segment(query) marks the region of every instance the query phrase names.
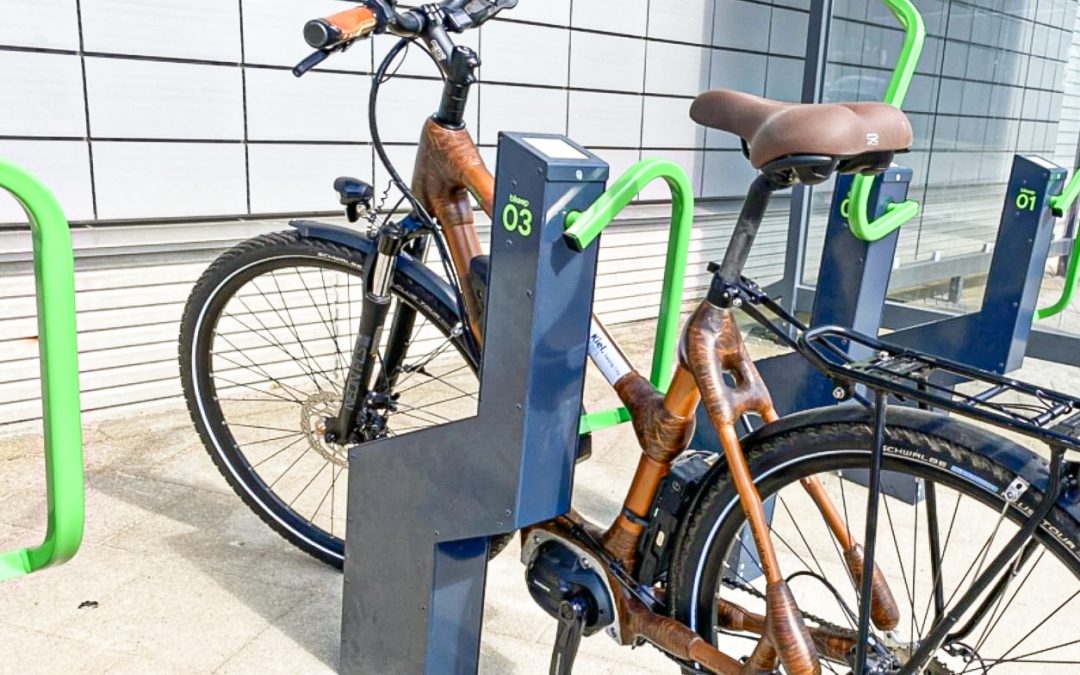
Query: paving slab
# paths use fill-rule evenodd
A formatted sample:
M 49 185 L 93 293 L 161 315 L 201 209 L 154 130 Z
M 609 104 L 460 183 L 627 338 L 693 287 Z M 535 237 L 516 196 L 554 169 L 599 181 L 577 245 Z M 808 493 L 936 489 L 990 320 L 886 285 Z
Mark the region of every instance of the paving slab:
M 205 453 L 181 402 L 152 412 L 88 423 L 87 544 L 71 564 L 0 586 L 0 672 L 171 673 L 332 673 L 336 669 L 340 628 L 341 574 L 301 553 L 268 529 L 232 492 Z M 490 565 L 481 670 L 485 675 L 546 673 L 556 625 L 528 596 L 516 540 Z M 0 438 L 0 548 L 37 543 L 45 522 L 40 439 L 34 432 Z M 600 523 L 616 515 L 640 455 L 631 428 L 625 426 L 595 435 L 593 458 L 576 469 L 575 507 Z M 679 669 L 652 647 L 625 650 L 602 634 L 584 640 L 578 672 L 593 674 L 679 673 Z M 616 335 L 638 366 L 647 372 L 652 325 L 616 328 Z M 1022 375 L 1067 390 L 1080 390 L 1077 371 L 1032 361 Z M 585 392 L 590 410 L 616 404 L 596 373 L 590 374 Z M 755 354 L 776 351 L 769 345 L 754 344 Z

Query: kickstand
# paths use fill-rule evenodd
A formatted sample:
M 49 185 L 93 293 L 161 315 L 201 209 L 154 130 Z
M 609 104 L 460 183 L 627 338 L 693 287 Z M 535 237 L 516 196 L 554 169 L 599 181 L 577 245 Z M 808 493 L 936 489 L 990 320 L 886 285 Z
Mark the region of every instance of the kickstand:
M 571 675 L 586 623 L 588 612 L 588 603 L 579 596 L 562 602 L 559 609 L 559 624 L 551 662 L 550 675 Z

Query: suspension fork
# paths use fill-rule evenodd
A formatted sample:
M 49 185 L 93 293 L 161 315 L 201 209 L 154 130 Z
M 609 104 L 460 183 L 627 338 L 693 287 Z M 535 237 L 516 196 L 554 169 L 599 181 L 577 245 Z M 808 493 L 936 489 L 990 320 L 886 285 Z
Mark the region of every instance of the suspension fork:
M 349 443 L 360 412 L 370 392 L 370 384 L 380 342 L 382 330 L 391 305 L 390 290 L 397 259 L 407 242 L 407 232 L 401 225 L 387 221 L 379 230 L 374 254 L 365 271 L 364 280 L 364 290 L 360 323 L 338 415 L 327 427 L 326 440 L 332 443 Z
M 378 387 L 389 393 L 395 387 L 400 374 L 400 370 L 410 345 L 416 321 L 417 309 L 399 301 L 396 313 L 389 332 L 386 351 L 383 358 L 381 372 L 375 381 Z M 404 252 L 419 261 L 423 261 L 430 242 L 430 235 L 421 235 L 409 242 L 404 248 Z

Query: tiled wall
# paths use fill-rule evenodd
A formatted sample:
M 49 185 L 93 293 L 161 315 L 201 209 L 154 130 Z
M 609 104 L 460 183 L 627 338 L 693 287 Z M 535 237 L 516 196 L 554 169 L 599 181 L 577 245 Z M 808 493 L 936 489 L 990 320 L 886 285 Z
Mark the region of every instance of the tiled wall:
M 339 174 L 386 177 L 373 160 L 366 111 L 369 73 L 391 44 L 391 38 L 375 39 L 331 60 L 300 81 L 288 70 L 310 51 L 300 39 L 305 20 L 346 8 L 336 0 L 1 0 L 0 19 L 0 154 L 32 169 L 55 190 L 72 220 L 139 220 L 335 210 L 337 204 L 329 182 Z M 598 151 L 619 171 L 644 155 L 664 155 L 684 164 L 702 197 L 742 195 L 752 174 L 732 139 L 697 128 L 686 116 L 692 97 L 710 87 L 734 87 L 789 100 L 799 97 L 809 0 L 521 0 L 518 7 L 481 29 L 458 37 L 479 50 L 484 64 L 469 112 L 470 125 L 490 162 L 499 129 L 563 132 Z M 411 168 L 411 152 L 422 120 L 434 110 L 440 88 L 432 65 L 414 48 L 398 79 L 385 86 L 381 110 L 382 132 L 402 173 Z M 0 223 L 22 219 L 12 200 L 0 199 Z M 662 186 L 648 196 L 663 198 Z

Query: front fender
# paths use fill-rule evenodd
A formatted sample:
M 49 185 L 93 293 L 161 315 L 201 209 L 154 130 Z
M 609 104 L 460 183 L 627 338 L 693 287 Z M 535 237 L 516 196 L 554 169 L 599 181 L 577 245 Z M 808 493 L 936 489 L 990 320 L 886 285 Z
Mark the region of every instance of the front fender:
M 301 237 L 324 240 L 362 252 L 366 256 L 372 254 L 375 249 L 375 241 L 362 232 L 338 225 L 308 220 L 292 220 L 289 224 L 298 231 Z M 428 266 L 407 254 L 403 253 L 398 257 L 397 270 L 416 281 L 456 315 L 458 314 L 458 302 L 453 288 L 433 272 Z

